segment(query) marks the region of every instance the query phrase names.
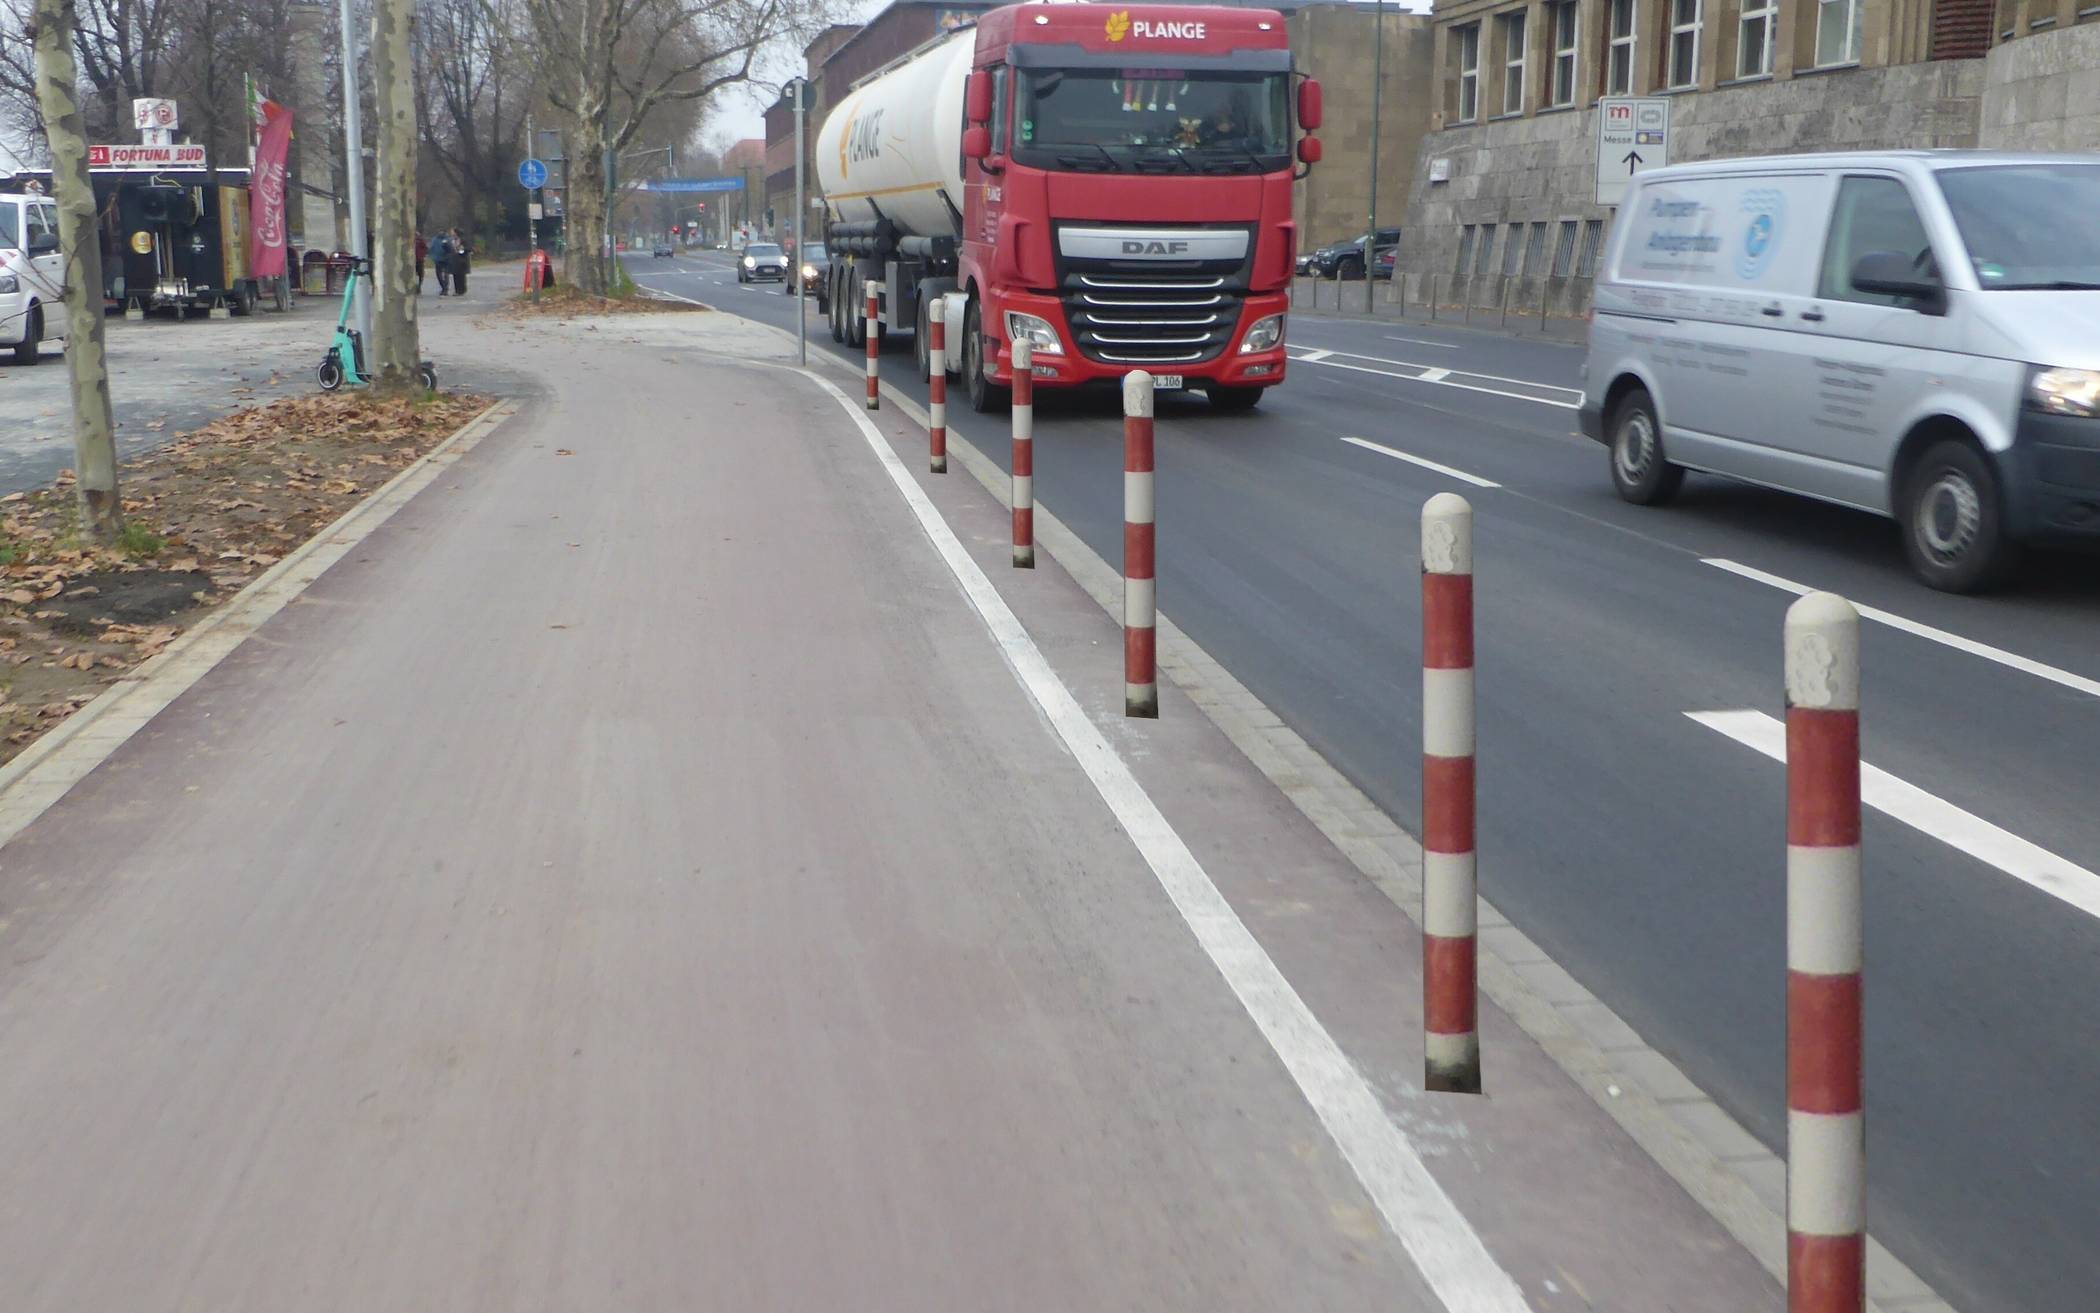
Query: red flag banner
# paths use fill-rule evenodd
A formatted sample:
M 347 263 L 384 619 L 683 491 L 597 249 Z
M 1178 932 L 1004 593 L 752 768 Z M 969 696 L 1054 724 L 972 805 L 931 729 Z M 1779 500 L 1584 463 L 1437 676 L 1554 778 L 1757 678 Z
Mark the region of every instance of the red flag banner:
M 289 109 L 265 99 L 260 105 L 262 123 L 256 148 L 254 171 L 251 180 L 250 271 L 256 278 L 275 278 L 285 272 L 287 241 L 287 223 L 285 199 L 286 161 L 293 117 Z

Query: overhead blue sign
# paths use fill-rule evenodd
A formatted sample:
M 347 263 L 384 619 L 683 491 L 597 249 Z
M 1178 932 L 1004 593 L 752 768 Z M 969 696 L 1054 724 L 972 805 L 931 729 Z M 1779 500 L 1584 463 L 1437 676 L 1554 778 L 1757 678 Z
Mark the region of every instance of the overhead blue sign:
M 527 158 L 519 165 L 518 176 L 521 186 L 529 190 L 538 190 L 545 186 L 548 176 L 547 165 L 537 158 Z
M 661 178 L 643 180 L 636 185 L 636 189 L 644 191 L 690 193 L 697 192 L 726 192 L 743 190 L 746 184 L 742 176 L 697 179 Z

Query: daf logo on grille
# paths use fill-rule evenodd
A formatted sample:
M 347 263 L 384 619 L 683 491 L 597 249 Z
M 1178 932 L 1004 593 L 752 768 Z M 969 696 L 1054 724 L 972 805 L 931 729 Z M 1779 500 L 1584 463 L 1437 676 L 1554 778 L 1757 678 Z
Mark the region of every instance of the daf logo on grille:
M 1122 254 L 1136 256 L 1169 256 L 1187 254 L 1191 244 L 1184 240 L 1126 240 L 1121 243 Z

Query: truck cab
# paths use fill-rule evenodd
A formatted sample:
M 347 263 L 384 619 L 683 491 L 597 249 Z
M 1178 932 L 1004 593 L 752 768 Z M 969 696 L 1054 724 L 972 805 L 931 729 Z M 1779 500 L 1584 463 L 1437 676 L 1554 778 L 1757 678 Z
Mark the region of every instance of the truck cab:
M 1011 383 L 1012 342 L 1030 340 L 1037 387 L 1112 384 L 1136 369 L 1151 371 L 1162 389 L 1202 390 L 1222 409 L 1246 409 L 1285 377 L 1284 329 L 1296 244 L 1291 191 L 1298 164 L 1318 159 L 1317 142 L 1295 135 L 1319 122 L 1318 84 L 1295 78 L 1282 15 L 1253 8 L 1025 4 L 1005 7 L 858 85 L 826 122 L 816 151 L 832 222 L 830 249 L 853 260 L 832 278 L 834 332 L 856 337 L 860 285 L 880 279 L 880 327 L 921 327 L 933 313 L 945 316 L 953 360 L 975 408 L 999 405 Z

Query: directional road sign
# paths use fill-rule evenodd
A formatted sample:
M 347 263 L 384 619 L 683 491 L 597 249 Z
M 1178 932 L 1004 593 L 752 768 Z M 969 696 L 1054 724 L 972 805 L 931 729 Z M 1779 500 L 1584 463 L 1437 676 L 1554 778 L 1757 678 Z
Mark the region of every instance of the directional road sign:
M 1641 172 L 1665 166 L 1669 161 L 1669 99 L 1657 97 L 1609 97 L 1598 102 L 1598 145 L 1596 165 L 1597 203 L 1602 206 L 1620 205 L 1632 177 Z
M 518 176 L 521 186 L 529 190 L 538 190 L 546 185 L 548 173 L 546 164 L 537 158 L 527 158 L 519 165 Z

